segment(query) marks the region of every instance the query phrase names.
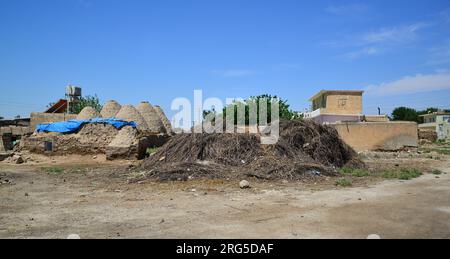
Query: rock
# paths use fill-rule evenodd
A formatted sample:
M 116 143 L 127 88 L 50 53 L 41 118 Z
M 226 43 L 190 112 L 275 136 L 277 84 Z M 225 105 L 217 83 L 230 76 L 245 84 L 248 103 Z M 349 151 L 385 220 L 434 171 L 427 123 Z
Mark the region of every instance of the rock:
M 0 162 L 8 159 L 9 157 L 10 159 L 11 154 L 7 153 L 0 153 Z
M 77 234 L 71 234 L 67 237 L 67 239 L 78 240 L 76 239 L 81 239 L 81 237 Z
M 378 235 L 376 234 L 372 234 L 368 236 L 367 239 L 371 240 L 375 240 L 380 239 L 382 238 Z
M 282 183 L 284 184 L 288 184 L 290 182 L 286 180 L 283 180 Z
M 18 155 L 14 155 L 13 158 L 12 157 L 14 163 L 17 164 L 23 164 L 25 162 L 23 158 L 21 157 L 23 156 Z
M 244 180 L 242 181 L 241 181 L 239 185 L 241 189 L 246 189 L 250 188 L 250 183 L 248 181 Z
M 93 156 L 92 158 L 93 160 L 97 159 L 97 156 Z
M 321 174 L 322 173 L 316 170 L 311 170 L 307 172 L 309 173 L 316 176 L 320 176 Z
M 122 128 L 106 148 L 106 160 L 123 159 L 138 158 L 139 149 L 138 151 L 139 142 L 137 130 L 129 126 L 125 126 L 127 127 Z

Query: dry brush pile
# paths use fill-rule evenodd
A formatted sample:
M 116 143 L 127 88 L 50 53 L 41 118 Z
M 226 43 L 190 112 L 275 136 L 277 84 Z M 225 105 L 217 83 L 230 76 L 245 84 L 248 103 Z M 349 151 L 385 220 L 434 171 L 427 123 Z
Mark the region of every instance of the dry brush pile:
M 326 175 L 334 175 L 339 167 L 360 167 L 364 166 L 357 156 L 356 152 L 340 139 L 336 130 L 330 127 L 317 124 L 311 121 L 281 121 L 280 126 L 280 139 L 276 145 L 261 145 L 259 136 L 248 134 L 180 134 L 175 136 L 154 154 L 144 161 L 140 169 L 145 171 L 142 177 L 161 180 L 185 180 L 191 177 L 226 178 L 236 178 L 248 176 L 264 179 L 287 179 L 296 180 Z

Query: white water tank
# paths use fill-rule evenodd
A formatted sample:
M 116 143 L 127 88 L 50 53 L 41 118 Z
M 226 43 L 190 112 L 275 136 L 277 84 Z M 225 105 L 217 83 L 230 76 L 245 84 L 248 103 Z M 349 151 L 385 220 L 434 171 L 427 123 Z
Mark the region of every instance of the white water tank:
M 81 97 L 81 88 L 79 87 L 69 85 L 69 86 L 66 87 L 66 95 L 70 96 L 71 97 Z

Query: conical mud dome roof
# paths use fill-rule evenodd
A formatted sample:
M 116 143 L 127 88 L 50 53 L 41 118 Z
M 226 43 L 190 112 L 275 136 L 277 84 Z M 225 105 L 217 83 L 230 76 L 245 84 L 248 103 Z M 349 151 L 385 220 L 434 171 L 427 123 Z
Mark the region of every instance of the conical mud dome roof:
M 117 102 L 113 100 L 106 102 L 102 109 L 100 113 L 103 119 L 104 118 L 114 118 L 121 108 L 121 105 Z
M 166 133 L 170 134 L 173 133 L 172 126 L 170 122 L 164 112 L 160 106 L 154 106 L 154 108 L 158 115 L 160 119 L 163 124 L 166 131 Z
M 77 116 L 77 120 L 87 120 L 100 117 L 100 114 L 93 108 L 89 106 L 86 106 Z
M 144 131 L 148 130 L 148 126 L 141 114 L 138 111 L 134 106 L 130 105 L 124 105 L 116 115 L 115 117 L 118 119 L 121 119 L 129 122 L 133 121 L 133 122 L 137 123 L 137 128 L 140 130 Z
M 136 108 L 140 113 L 146 122 L 150 131 L 154 133 L 160 133 L 165 131 L 164 126 L 156 111 L 152 105 L 148 102 L 141 102 Z

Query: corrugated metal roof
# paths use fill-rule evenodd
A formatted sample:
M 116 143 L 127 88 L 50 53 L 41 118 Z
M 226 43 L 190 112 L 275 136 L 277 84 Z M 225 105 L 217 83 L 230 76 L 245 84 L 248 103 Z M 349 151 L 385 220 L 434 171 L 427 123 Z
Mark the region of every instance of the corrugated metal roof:
M 61 99 L 46 111 L 44 112 L 47 113 L 63 113 L 67 112 L 67 104 L 68 104 L 67 100 L 63 99 Z

